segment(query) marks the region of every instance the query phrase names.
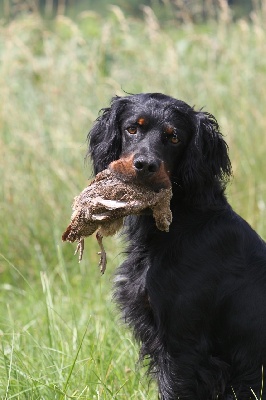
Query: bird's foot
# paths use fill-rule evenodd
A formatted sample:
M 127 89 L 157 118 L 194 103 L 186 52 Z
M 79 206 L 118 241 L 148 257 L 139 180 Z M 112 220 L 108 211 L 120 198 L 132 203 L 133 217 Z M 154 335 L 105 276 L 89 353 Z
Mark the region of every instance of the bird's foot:
M 75 254 L 79 253 L 79 256 L 78 261 L 81 262 L 83 256 L 84 248 L 84 238 L 81 238 L 78 242 L 78 244 L 75 251 L 74 255 L 77 255 Z
M 97 231 L 96 236 L 97 240 L 101 250 L 102 251 L 98 252 L 98 255 L 100 255 L 100 259 L 99 264 L 101 274 L 105 274 L 104 273 L 106 269 L 107 262 L 107 258 L 105 250 L 102 242 L 103 236 L 98 232 Z

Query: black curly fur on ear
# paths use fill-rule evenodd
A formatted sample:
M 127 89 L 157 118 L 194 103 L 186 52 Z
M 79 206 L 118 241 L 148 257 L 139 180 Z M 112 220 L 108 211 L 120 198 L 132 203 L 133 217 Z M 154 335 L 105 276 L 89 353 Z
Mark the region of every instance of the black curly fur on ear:
M 179 179 L 184 189 L 188 194 L 190 198 L 193 197 L 197 199 L 201 194 L 206 198 L 207 191 L 209 191 L 210 201 L 212 201 L 219 188 L 218 192 L 224 191 L 226 185 L 232 173 L 230 160 L 228 154 L 228 147 L 220 131 L 219 126 L 214 116 L 210 113 L 199 111 L 200 112 L 193 111 L 195 120 L 195 132 L 187 149 L 184 157 L 179 167 Z
M 128 98 L 116 96 L 112 98 L 110 107 L 101 109 L 102 114 L 97 119 L 93 127 L 87 137 L 89 143 L 89 147 L 87 156 L 91 155 L 95 174 L 96 174 L 105 169 L 113 161 L 119 158 L 121 151 L 121 144 L 122 140 L 119 125 L 119 119 L 124 108 L 128 102 Z

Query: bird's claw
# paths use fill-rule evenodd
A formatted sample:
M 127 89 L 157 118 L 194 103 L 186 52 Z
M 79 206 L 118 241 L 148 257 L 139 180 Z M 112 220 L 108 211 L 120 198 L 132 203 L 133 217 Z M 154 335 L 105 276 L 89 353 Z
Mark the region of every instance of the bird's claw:
M 107 259 L 106 253 L 104 250 L 99 252 L 98 251 L 98 255 L 100 255 L 100 259 L 99 264 L 101 274 L 105 274 L 104 273 L 106 269 Z
M 96 237 L 101 250 L 102 251 L 98 252 L 98 255 L 100 255 L 100 259 L 99 264 L 101 274 L 105 274 L 104 273 L 106 269 L 107 259 L 106 253 L 102 242 L 103 237 L 99 231 L 96 233 Z
M 77 255 L 75 254 L 79 253 L 79 256 L 78 261 L 81 262 L 83 256 L 84 248 L 84 238 L 81 238 L 78 242 L 74 255 Z

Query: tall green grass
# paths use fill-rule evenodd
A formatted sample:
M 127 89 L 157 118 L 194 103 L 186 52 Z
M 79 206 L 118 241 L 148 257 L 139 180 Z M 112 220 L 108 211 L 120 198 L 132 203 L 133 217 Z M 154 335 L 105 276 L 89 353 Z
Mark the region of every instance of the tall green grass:
M 97 268 L 97 246 L 93 237 L 86 240 L 86 254 L 80 265 L 73 256 L 74 246 L 61 243 L 61 234 L 70 219 L 72 198 L 85 186 L 90 175 L 90 166 L 83 163 L 86 150 L 86 135 L 101 108 L 108 105 L 110 98 L 116 94 L 160 91 L 184 100 L 197 108 L 204 107 L 216 116 L 229 144 L 234 173 L 234 179 L 228 190 L 229 199 L 235 208 L 262 236 L 266 237 L 265 208 L 266 189 L 265 178 L 266 120 L 265 116 L 266 58 L 266 34 L 261 16 L 254 14 L 252 25 L 242 20 L 233 25 L 224 14 L 219 23 L 202 26 L 186 25 L 161 29 L 150 8 L 145 10 L 146 19 L 145 23 L 125 18 L 120 9 L 115 6 L 106 20 L 90 12 L 81 14 L 76 22 L 62 16 L 49 24 L 33 15 L 0 26 L 0 81 L 1 93 L 0 116 L 0 167 L 1 171 L 0 204 L 1 245 L 0 250 L 0 398 L 7 399 L 157 399 L 154 385 L 149 386 L 143 371 L 135 365 L 138 347 L 121 323 L 111 299 L 112 274 L 123 258 L 120 254 L 122 245 L 117 238 L 105 240 L 109 261 L 106 273 L 102 278 Z

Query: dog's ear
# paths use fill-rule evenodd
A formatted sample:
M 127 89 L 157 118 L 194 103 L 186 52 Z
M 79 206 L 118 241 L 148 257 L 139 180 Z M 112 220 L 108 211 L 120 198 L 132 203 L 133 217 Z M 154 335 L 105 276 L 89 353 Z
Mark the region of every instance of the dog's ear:
M 121 152 L 122 140 L 120 128 L 120 119 L 124 108 L 128 101 L 127 97 L 113 97 L 109 108 L 105 108 L 101 110 L 101 114 L 97 119 L 87 138 L 89 143 L 88 152 L 87 156 L 90 155 L 92 159 L 95 174 L 105 169 L 113 161 L 118 159 Z
M 206 112 L 197 112 L 193 111 L 195 119 L 195 129 L 194 134 L 188 147 L 182 163 L 181 164 L 181 180 L 184 186 L 190 193 L 194 195 L 203 191 L 209 187 L 213 187 L 216 181 L 223 189 L 231 175 L 231 165 L 228 153 L 228 147 L 220 131 L 219 126 L 214 116 Z

